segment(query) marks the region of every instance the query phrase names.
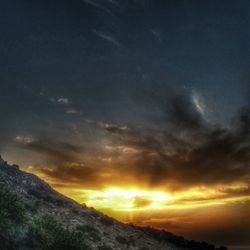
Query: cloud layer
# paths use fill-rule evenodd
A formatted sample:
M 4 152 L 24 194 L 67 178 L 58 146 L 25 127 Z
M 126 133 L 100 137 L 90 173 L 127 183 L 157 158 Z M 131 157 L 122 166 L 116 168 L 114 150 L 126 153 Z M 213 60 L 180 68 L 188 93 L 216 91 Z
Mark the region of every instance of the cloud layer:
M 210 124 L 206 122 L 188 94 L 173 94 L 172 92 L 170 96 L 155 93 L 152 98 L 162 111 L 161 124 L 161 128 L 157 130 L 141 129 L 129 128 L 125 130 L 115 125 L 106 128 L 121 144 L 135 149 L 139 152 L 134 158 L 135 165 L 127 170 L 140 175 L 140 179 L 146 179 L 152 186 L 161 185 L 171 187 L 183 187 L 195 185 L 208 185 L 239 182 L 244 182 L 249 183 L 250 145 L 249 135 L 250 137 L 250 114 L 248 106 L 242 108 L 231 126 L 226 127 Z
M 104 133 L 105 142 L 99 142 L 94 149 L 86 146 L 77 146 L 71 143 L 63 143 L 48 139 L 20 140 L 16 140 L 17 146 L 43 154 L 47 160 L 35 169 L 53 179 L 58 185 L 65 182 L 92 187 L 131 183 L 149 188 L 162 188 L 170 192 L 197 187 L 218 187 L 234 185 L 243 186 L 242 190 L 226 189 L 224 193 L 224 197 L 249 194 L 250 165 L 250 112 L 248 106 L 242 108 L 234 119 L 231 125 L 226 126 L 210 124 L 205 119 L 192 98 L 192 94 L 185 91 L 181 93 L 170 90 L 165 93 L 153 92 L 145 92 L 135 99 L 140 103 L 147 100 L 149 105 L 159 110 L 157 117 L 150 117 L 154 124 L 152 127 L 138 127 L 125 124 L 120 125 L 115 123 L 94 122 L 90 125 Z

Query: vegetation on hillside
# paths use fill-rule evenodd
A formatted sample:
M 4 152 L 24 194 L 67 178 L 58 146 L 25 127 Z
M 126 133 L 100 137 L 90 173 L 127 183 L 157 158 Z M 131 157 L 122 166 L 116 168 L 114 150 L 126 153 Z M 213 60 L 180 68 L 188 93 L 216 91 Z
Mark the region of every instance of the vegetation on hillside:
M 17 249 L 20 242 L 29 249 L 52 250 L 89 250 L 90 248 L 85 241 L 85 233 L 80 230 L 72 228 L 66 228 L 50 216 L 44 216 L 33 221 L 26 221 L 25 206 L 24 202 L 15 193 L 10 191 L 5 187 L 1 185 L 0 188 L 0 234 L 1 250 L 8 250 Z
M 67 199 L 61 195 L 55 192 L 45 183 L 32 175 L 24 173 L 17 168 L 0 161 L 0 250 L 18 250 L 22 249 L 29 250 L 85 250 L 96 249 L 100 250 L 125 249 L 134 249 L 143 250 L 168 248 L 171 243 L 174 249 L 182 248 L 195 250 L 226 250 L 226 247 L 217 248 L 210 244 L 203 242 L 188 241 L 183 238 L 164 231 L 157 230 L 152 228 L 144 228 L 133 225 L 124 225 L 107 216 L 102 214 L 95 210 L 84 207 Z
M 34 249 L 51 250 L 59 250 L 57 249 L 64 250 L 89 250 L 90 248 L 86 245 L 85 240 L 84 234 L 79 231 L 74 229 L 66 228 L 61 224 L 51 217 L 49 216 L 44 216 L 33 223 L 28 234 L 29 242 L 30 247 Z
M 5 249 L 11 249 L 15 244 L 15 243 L 18 239 L 20 227 L 24 224 L 25 220 L 25 212 L 24 205 L 16 194 L 11 192 L 6 188 L 4 186 L 0 185 L 0 237 L 1 247 Z

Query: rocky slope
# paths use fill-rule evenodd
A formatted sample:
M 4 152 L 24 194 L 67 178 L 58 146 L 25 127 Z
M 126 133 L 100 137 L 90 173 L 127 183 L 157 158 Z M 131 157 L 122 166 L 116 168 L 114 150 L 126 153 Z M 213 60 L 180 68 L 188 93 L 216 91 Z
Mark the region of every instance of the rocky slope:
M 129 249 L 134 250 L 156 250 L 171 249 L 175 250 L 188 249 L 216 249 L 213 245 L 184 240 L 184 238 L 176 236 L 170 233 L 149 228 L 143 228 L 132 225 L 127 225 L 119 222 L 91 208 L 81 205 L 70 199 L 65 197 L 52 189 L 49 185 L 34 175 L 21 171 L 16 165 L 10 166 L 0 158 L 0 242 L 5 243 L 0 246 L 1 250 L 10 249 L 52 249 L 57 250 L 69 249 L 125 250 Z M 19 210 L 23 211 L 19 217 Z M 19 219 L 23 216 L 26 219 Z M 227 249 L 223 247 L 219 249 Z

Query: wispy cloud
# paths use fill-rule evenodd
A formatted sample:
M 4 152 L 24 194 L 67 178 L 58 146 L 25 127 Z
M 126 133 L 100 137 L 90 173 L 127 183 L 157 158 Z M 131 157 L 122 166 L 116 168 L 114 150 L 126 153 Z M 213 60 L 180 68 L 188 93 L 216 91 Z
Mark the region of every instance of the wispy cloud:
M 66 111 L 66 114 L 76 115 L 80 115 L 83 113 L 81 111 L 74 109 L 66 109 L 65 113 Z
M 56 97 L 52 97 L 48 99 L 50 100 L 49 101 L 53 103 L 63 105 L 67 105 L 71 104 L 71 102 L 69 98 L 65 97 L 61 97 L 55 98 Z
M 14 139 L 15 142 L 23 145 L 28 145 L 34 142 L 35 142 L 36 139 L 31 135 L 23 135 L 25 136 L 21 135 L 17 135 Z
M 101 38 L 107 42 L 111 43 L 116 46 L 119 47 L 121 47 L 121 43 L 113 36 L 109 34 L 102 31 L 97 30 L 93 30 L 94 33 Z
M 57 103 L 64 105 L 69 105 L 70 103 L 70 102 L 69 98 L 63 97 L 61 97 L 57 99 Z
M 208 111 L 203 97 L 196 91 L 193 91 L 191 95 L 191 97 L 195 107 L 199 113 L 203 116 L 203 118 L 207 120 L 207 115 Z
M 109 7 L 112 6 L 119 7 L 120 5 L 118 1 L 114 0 L 83 0 L 83 2 L 85 2 L 87 4 L 91 5 L 96 8 L 100 9 L 108 13 L 109 14 L 113 15 L 113 13 Z
M 152 33 L 160 43 L 161 41 L 162 43 L 163 39 L 162 34 L 159 30 L 155 29 L 152 29 L 150 30 Z

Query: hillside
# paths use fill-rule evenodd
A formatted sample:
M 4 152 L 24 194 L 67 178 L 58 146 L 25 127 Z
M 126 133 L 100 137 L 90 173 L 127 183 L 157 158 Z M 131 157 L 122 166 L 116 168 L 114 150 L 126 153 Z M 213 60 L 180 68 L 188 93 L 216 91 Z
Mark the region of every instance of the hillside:
M 132 225 L 126 225 L 99 212 L 94 209 L 79 204 L 55 191 L 46 183 L 34 175 L 21 171 L 17 165 L 10 166 L 0 158 L 0 234 L 1 250 L 12 249 L 24 250 L 25 249 L 59 250 L 68 249 L 76 250 L 80 249 L 85 250 L 89 249 L 98 250 L 124 250 L 128 249 L 139 250 L 168 250 L 194 249 L 213 250 L 215 247 L 206 243 L 199 243 L 192 241 L 188 241 L 181 237 L 176 236 L 170 233 L 149 228 L 143 228 Z M 222 247 L 218 249 L 223 250 L 227 248 Z

